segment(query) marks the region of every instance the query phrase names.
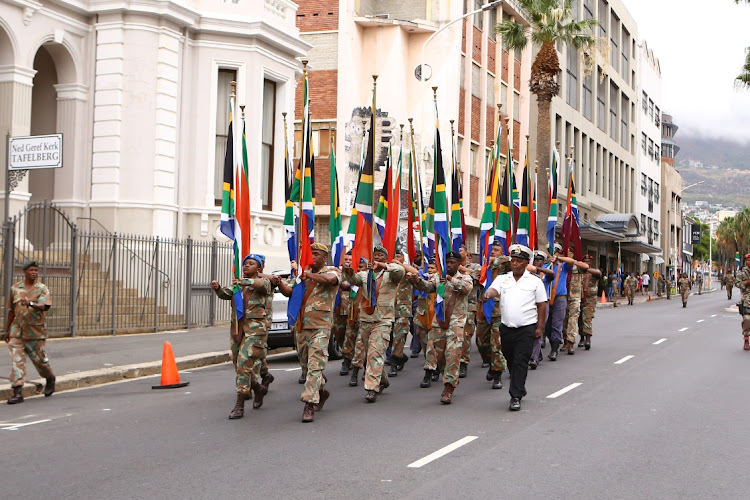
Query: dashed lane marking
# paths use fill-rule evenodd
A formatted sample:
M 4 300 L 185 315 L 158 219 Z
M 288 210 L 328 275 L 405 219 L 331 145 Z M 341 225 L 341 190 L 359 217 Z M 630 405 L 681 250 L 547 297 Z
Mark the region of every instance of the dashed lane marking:
M 710 316 L 712 318 L 717 316 L 718 315 L 714 314 Z
M 43 420 L 38 420 L 30 422 L 19 423 L 5 422 L 0 422 L 0 429 L 5 430 L 17 430 L 22 427 L 43 423 L 52 421 L 49 419 L 41 419 Z
M 552 399 L 556 398 L 582 385 L 582 383 L 573 383 L 568 386 L 553 393 L 547 396 L 547 398 Z
M 658 345 L 666 341 L 668 339 L 666 338 L 662 338 L 651 344 L 654 345 Z
M 613 363 L 616 364 L 622 364 L 631 359 L 634 358 L 634 355 L 628 355 L 615 362 Z
M 682 332 L 688 330 L 688 327 L 684 327 L 681 329 L 677 331 Z
M 408 465 L 407 468 L 419 468 L 461 447 L 478 438 L 478 436 L 467 436 L 436 451 Z
M 706 320 L 703 319 L 698 320 L 695 322 L 700 323 Z

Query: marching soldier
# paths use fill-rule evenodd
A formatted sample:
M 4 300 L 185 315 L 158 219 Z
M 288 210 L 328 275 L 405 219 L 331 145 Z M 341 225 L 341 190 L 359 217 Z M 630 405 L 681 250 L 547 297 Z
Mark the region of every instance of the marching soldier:
M 725 276 L 725 280 L 727 296 L 727 299 L 730 300 L 732 299 L 733 289 L 736 283 L 736 279 L 734 275 L 731 271 L 728 271 Z
M 451 404 L 453 393 L 459 382 L 459 369 L 463 345 L 463 335 L 466 322 L 468 303 L 468 295 L 474 286 L 471 276 L 460 273 L 458 269 L 462 259 L 459 252 L 451 251 L 446 256 L 446 274 L 445 281 L 441 283 L 444 288 L 444 320 L 440 320 L 436 314 L 433 323 L 433 331 L 437 333 L 434 341 L 430 341 L 427 346 L 428 352 L 439 346 L 445 351 L 444 382 L 444 388 L 441 394 L 441 404 Z M 422 279 L 415 273 L 409 273 L 408 279 L 416 288 L 429 293 L 440 293 L 441 277 L 438 273 L 432 275 L 428 281 Z M 437 364 L 431 365 L 426 370 L 437 370 Z
M 549 298 L 550 288 L 550 282 L 544 279 L 545 276 L 554 276 L 553 271 L 545 266 L 547 258 L 547 253 L 541 250 L 533 251 L 533 264 L 534 270 L 529 269 L 531 273 L 543 280 L 543 282 L 548 299 Z M 535 370 L 540 362 L 543 360 L 542 350 L 543 346 L 542 342 L 543 338 L 535 338 L 532 351 L 531 358 L 529 362 L 529 368 Z M 544 319 L 546 324 L 548 313 L 546 309 Z
M 266 258 L 259 254 L 250 254 L 243 259 L 243 280 L 233 280 L 233 284 L 241 286 L 244 308 L 243 318 L 236 320 L 236 311 L 233 306 L 233 318 L 230 330 L 230 347 L 236 374 L 236 388 L 237 398 L 235 406 L 229 415 L 229 419 L 238 419 L 244 417 L 244 403 L 252 397 L 251 390 L 255 395 L 254 409 L 262 405 L 264 397 L 268 390 L 267 386 L 263 385 L 260 372 L 267 349 L 268 324 L 267 317 L 267 298 L 272 295 L 272 285 L 268 278 L 258 276 Z M 210 284 L 219 299 L 232 301 L 234 295 L 231 288 L 220 286 L 219 282 L 214 280 Z
M 683 308 L 686 307 L 691 287 L 691 283 L 687 273 L 683 273 L 681 277 L 678 282 L 678 289 L 681 295 L 682 299 Z
M 468 297 L 468 307 L 467 318 L 464 333 L 461 362 L 459 368 L 459 378 L 464 378 L 467 376 L 468 364 L 470 363 L 471 341 L 476 329 L 476 318 L 478 295 L 481 285 L 480 281 L 481 277 L 481 265 L 472 262 L 472 256 L 465 245 L 461 244 L 459 251 L 462 257 L 462 263 L 458 270 L 463 274 L 467 274 L 471 276 L 474 285 Z
M 584 276 L 588 276 L 589 265 L 585 262 L 585 258 L 590 256 L 584 256 L 584 262 L 573 260 L 573 267 L 568 288 L 567 314 L 564 323 L 564 342 L 562 350 L 570 355 L 574 355 L 574 346 L 575 340 L 578 334 L 578 324 L 581 312 L 583 292 L 583 286 Z M 574 255 L 573 249 L 568 251 L 568 257 L 572 259 Z
M 492 389 L 502 389 L 502 374 L 506 368 L 506 361 L 502 353 L 500 332 L 501 314 L 499 300 L 493 299 L 494 303 L 490 322 L 489 323 L 482 309 L 478 309 L 477 335 L 476 343 L 483 362 L 482 367 L 489 366 L 486 376 L 486 380 L 493 382 Z M 491 272 L 491 277 L 493 281 L 498 275 L 510 272 L 510 258 L 505 256 L 500 239 L 494 239 L 490 258 L 491 260 L 487 272 Z
M 625 285 L 626 293 L 629 305 L 634 305 L 634 297 L 636 289 L 637 289 L 638 281 L 634 273 L 630 273 L 624 284 Z
M 342 376 L 348 375 L 351 360 L 344 351 L 345 346 L 347 342 L 347 332 L 351 306 L 351 290 L 341 282 L 339 292 L 339 303 L 334 315 L 334 335 L 340 346 L 344 357 L 339 374 Z M 342 259 L 341 269 L 342 273 L 345 269 L 351 268 L 352 260 L 351 252 L 347 252 Z
M 395 316 L 394 311 L 398 285 L 402 280 L 405 274 L 404 267 L 396 262 L 387 264 L 387 250 L 382 246 L 376 246 L 373 251 L 373 262 L 369 267 L 374 271 L 374 290 L 367 290 L 363 293 L 360 305 L 360 333 L 363 344 L 367 346 L 365 384 L 366 400 L 371 403 L 376 401 L 377 395 L 389 386 L 387 372 L 383 369 L 385 353 Z M 346 271 L 345 279 L 349 284 L 366 288 L 368 284 L 368 271 L 361 271 L 355 275 L 352 269 Z M 362 367 L 362 360 L 355 359 L 352 368 L 352 378 L 355 378 Z M 371 293 L 377 297 L 377 303 L 373 306 L 370 301 Z
M 742 328 L 744 340 L 744 350 L 750 350 L 750 253 L 745 255 L 745 266 L 737 272 L 736 283 L 741 293 L 742 299 Z
M 393 327 L 393 338 L 391 358 L 391 368 L 387 376 L 397 376 L 399 371 L 401 371 L 409 358 L 404 354 L 404 350 L 406 339 L 410 329 L 412 314 L 412 304 L 413 288 L 410 282 L 403 280 L 398 284 L 395 311 L 395 321 Z M 408 272 L 418 273 L 417 269 L 404 263 L 405 259 L 403 253 L 397 253 L 393 258 Z
M 439 368 L 444 365 L 444 352 L 438 352 L 434 349 L 429 351 L 429 356 L 436 359 L 428 359 L 428 353 L 427 346 L 430 341 L 434 342 L 432 325 L 435 313 L 434 309 L 435 293 L 427 293 L 415 288 L 415 295 L 417 298 L 417 304 L 415 320 L 417 328 L 417 332 L 421 345 L 421 349 L 425 354 L 425 374 L 423 379 L 420 384 L 420 388 L 427 388 L 431 386 L 433 372 L 428 367 L 436 364 Z M 421 268 L 419 271 L 420 278 L 427 280 L 438 271 L 435 263 L 435 259 L 431 258 L 428 263 L 428 266 L 426 274 Z M 435 381 L 438 377 L 438 369 L 435 372 Z
M 593 334 L 593 321 L 596 309 L 598 286 L 598 282 L 602 275 L 601 270 L 591 267 L 588 270 L 583 279 L 582 288 L 582 304 L 581 325 L 580 332 L 581 338 L 578 346 L 590 351 L 591 343 L 591 338 Z M 590 266 L 593 265 L 593 258 L 590 254 L 583 257 L 583 262 Z
M 11 359 L 11 371 L 10 378 L 13 394 L 8 400 L 8 404 L 15 404 L 24 402 L 22 391 L 26 375 L 26 357 L 29 357 L 40 375 L 46 379 L 44 394 L 46 398 L 54 394 L 56 378 L 53 373 L 46 354 L 46 346 L 47 330 L 45 322 L 45 314 L 50 308 L 52 303 L 48 287 L 38 280 L 38 262 L 29 260 L 23 265 L 24 279 L 12 285 L 8 298 L 7 306 L 8 312 L 4 338 L 9 348 Z
M 325 387 L 325 378 L 323 374 L 327 362 L 329 338 L 333 320 L 333 306 L 338 288 L 341 281 L 341 272 L 338 268 L 326 266 L 328 246 L 317 242 L 311 245 L 313 263 L 309 268 L 302 270 L 300 278 L 305 282 L 305 292 L 297 322 L 297 347 L 301 364 L 306 367 L 305 386 L 300 398 L 305 404 L 302 417 L 302 422 L 313 422 L 315 412 L 322 410 L 325 402 L 331 394 Z M 276 277 L 276 284 L 283 295 L 290 297 L 292 293 L 291 280 L 285 282 Z

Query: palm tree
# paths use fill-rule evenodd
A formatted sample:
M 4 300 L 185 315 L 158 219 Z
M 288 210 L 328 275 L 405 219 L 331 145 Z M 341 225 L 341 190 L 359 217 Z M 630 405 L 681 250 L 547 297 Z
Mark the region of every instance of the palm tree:
M 717 244 L 721 257 L 723 257 L 725 262 L 734 262 L 735 251 L 739 251 L 741 256 L 748 252 L 750 239 L 750 208 L 746 207 L 740 212 L 734 216 L 723 220 L 717 228 Z
M 750 89 L 750 47 L 745 49 L 745 59 L 744 63 L 742 67 L 742 71 L 740 75 L 736 77 L 735 82 L 736 88 L 741 89 Z M 742 3 L 750 5 L 750 0 L 734 0 L 737 5 Z
M 599 24 L 595 19 L 576 20 L 571 17 L 571 0 L 517 0 L 525 18 L 530 23 L 528 27 L 506 18 L 496 26 L 497 33 L 501 35 L 504 47 L 508 50 L 525 48 L 529 41 L 539 49 L 532 65 L 529 85 L 531 93 L 536 95 L 538 104 L 538 116 L 536 146 L 536 153 L 540 166 L 551 166 L 551 130 L 550 109 L 551 99 L 560 93 L 557 78 L 560 69 L 555 43 L 559 41 L 580 49 L 591 50 L 596 44 L 596 39 L 593 35 L 593 28 Z M 539 221 L 546 221 L 549 213 L 549 194 L 547 189 L 539 189 L 537 204 Z M 537 186 L 548 186 L 548 177 L 546 168 L 539 168 L 537 174 Z M 538 227 L 538 242 L 546 241 L 546 223 L 540 223 Z

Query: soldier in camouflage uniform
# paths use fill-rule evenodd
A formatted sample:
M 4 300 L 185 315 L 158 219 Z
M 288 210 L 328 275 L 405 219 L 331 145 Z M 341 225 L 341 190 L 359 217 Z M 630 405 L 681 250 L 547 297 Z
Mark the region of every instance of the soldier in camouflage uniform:
M 577 347 L 584 347 L 586 351 L 591 349 L 591 338 L 593 334 L 593 321 L 596 309 L 598 288 L 598 281 L 602 276 L 602 272 L 598 269 L 591 267 L 594 261 L 592 255 L 584 255 L 583 262 L 590 266 L 583 278 L 582 287 L 581 309 L 580 324 L 580 341 Z
M 736 278 L 732 272 L 728 271 L 725 276 L 724 280 L 725 280 L 726 289 L 727 293 L 727 299 L 730 300 L 732 299 L 733 289 L 736 283 Z
M 677 286 L 682 298 L 683 309 L 686 307 L 691 287 L 691 283 L 688 277 L 687 273 L 683 273 L 681 278 L 679 280 Z
M 576 338 L 578 334 L 578 324 L 581 312 L 584 277 L 588 275 L 589 266 L 585 262 L 573 260 L 573 267 L 568 288 L 568 293 L 567 310 L 563 328 L 564 336 L 564 342 L 562 350 L 570 355 L 574 355 L 574 346 Z M 568 257 L 573 259 L 574 255 L 573 250 L 568 250 Z
M 444 321 L 439 320 L 436 313 L 433 323 L 433 332 L 439 332 L 427 346 L 428 352 L 439 345 L 445 352 L 444 383 L 444 389 L 441 394 L 441 404 L 451 404 L 453 393 L 459 382 L 459 369 L 463 345 L 463 335 L 466 322 L 468 303 L 468 295 L 473 287 L 473 281 L 470 275 L 460 273 L 458 269 L 462 259 L 460 252 L 451 251 L 446 256 L 446 276 L 444 282 L 439 274 L 433 274 L 428 281 L 421 278 L 415 273 L 408 273 L 409 280 L 417 289 L 430 293 L 440 293 L 441 283 L 444 288 Z M 425 364 L 425 372 L 438 369 L 436 364 Z
M 404 364 L 410 359 L 404 353 L 406 338 L 410 330 L 412 314 L 412 307 L 413 287 L 407 280 L 403 280 L 398 284 L 395 311 L 395 321 L 393 325 L 393 337 L 391 359 L 391 368 L 387 376 L 397 376 L 399 371 L 403 370 Z M 417 273 L 417 269 L 404 263 L 405 259 L 403 254 L 397 253 L 394 257 L 395 261 L 404 267 L 406 272 Z
M 7 304 L 8 316 L 6 324 L 4 338 L 9 348 L 11 359 L 11 371 L 10 378 L 13 394 L 8 400 L 8 404 L 22 403 L 24 399 L 22 391 L 26 375 L 26 357 L 29 357 L 40 375 L 46 379 L 44 394 L 47 398 L 54 393 L 56 379 L 53 373 L 46 354 L 46 345 L 47 331 L 45 321 L 45 314 L 52 304 L 49 288 L 38 280 L 38 265 L 36 261 L 28 261 L 23 265 L 24 279 L 11 286 Z
M 415 289 L 415 295 L 417 303 L 414 320 L 416 325 L 417 335 L 420 339 L 421 349 L 427 360 L 427 346 L 430 340 L 435 333 L 432 327 L 434 315 L 434 308 L 435 294 L 425 292 Z M 419 270 L 419 276 L 424 279 L 428 279 L 437 272 L 437 267 L 435 263 L 435 259 L 431 258 L 428 264 L 427 273 L 422 269 Z M 438 352 L 434 349 L 429 352 L 431 357 L 435 357 L 434 361 L 438 366 L 438 370 L 442 371 L 444 364 L 444 352 Z M 431 386 L 431 373 L 426 372 L 425 377 L 419 387 L 426 388 Z M 434 337 L 432 340 L 434 345 Z
M 302 422 L 313 422 L 314 413 L 321 410 L 331 393 L 325 388 L 325 378 L 323 374 L 328 358 L 328 346 L 333 320 L 333 306 L 341 280 L 341 272 L 338 268 L 325 265 L 328 255 L 328 249 L 326 245 L 316 242 L 311 245 L 313 261 L 310 267 L 302 270 L 301 277 L 305 284 L 305 291 L 297 322 L 297 348 L 301 363 L 307 368 L 305 386 L 300 399 L 305 403 L 302 418 Z M 281 293 L 288 297 L 292 295 L 291 279 L 286 282 L 279 280 L 277 284 Z
M 360 305 L 360 333 L 363 344 L 367 346 L 365 382 L 366 400 L 371 403 L 376 401 L 377 395 L 389 386 L 387 372 L 383 369 L 385 353 L 395 315 L 394 311 L 398 286 L 405 274 L 404 267 L 396 262 L 387 263 L 387 250 L 381 246 L 377 246 L 373 251 L 373 262 L 369 267 L 374 271 L 374 284 L 375 290 L 365 290 Z M 368 282 L 368 271 L 361 271 L 356 274 L 352 270 L 348 270 L 344 280 L 351 284 L 366 289 Z M 362 367 L 362 361 L 355 359 L 352 366 L 352 378 L 355 378 Z M 372 307 L 370 301 L 370 293 L 375 293 L 378 302 Z
M 459 251 L 462 257 L 462 264 L 459 268 L 459 272 L 471 276 L 473 283 L 473 287 L 468 297 L 468 304 L 467 319 L 464 331 L 462 354 L 459 370 L 459 378 L 465 378 L 467 375 L 468 364 L 470 363 L 471 341 L 476 329 L 476 319 L 478 296 L 481 286 L 481 265 L 472 262 L 472 256 L 465 245 L 461 244 Z
M 343 280 L 340 285 L 340 289 L 349 293 L 349 304 L 346 330 L 344 340 L 342 347 L 342 354 L 347 361 L 342 362 L 341 375 L 348 375 L 355 359 L 364 360 L 364 353 L 367 349 L 363 347 L 361 336 L 359 332 L 359 318 L 361 297 L 361 293 L 359 287 L 353 286 Z M 357 270 L 361 271 L 366 269 L 365 259 L 361 259 Z M 349 380 L 349 386 L 357 386 L 358 384 L 356 375 Z
M 533 252 L 533 262 L 529 270 L 534 275 L 543 280 L 548 299 L 549 297 L 549 289 L 551 284 L 549 280 L 545 280 L 544 277 L 547 276 L 554 279 L 554 272 L 545 266 L 548 257 L 545 251 L 538 250 Z M 532 350 L 531 358 L 529 361 L 529 368 L 535 370 L 540 362 L 543 360 L 542 350 L 543 346 L 542 342 L 543 338 L 535 338 Z M 545 309 L 545 325 L 549 312 Z
M 634 301 L 634 297 L 637 286 L 638 281 L 634 273 L 630 273 L 626 279 L 624 284 L 629 305 L 633 305 Z
M 478 307 L 477 332 L 477 346 L 483 361 L 483 368 L 486 363 L 489 368 L 485 379 L 493 382 L 492 389 L 503 389 L 501 378 L 506 368 L 506 361 L 502 352 L 500 332 L 501 314 L 499 300 L 493 299 L 495 305 L 493 309 L 490 324 L 483 312 L 483 307 Z M 490 257 L 491 261 L 487 272 L 491 274 L 492 282 L 498 275 L 510 272 L 510 257 L 504 257 L 502 244 L 499 239 L 495 239 Z
M 255 395 L 254 408 L 259 408 L 263 403 L 263 398 L 269 389 L 261 383 L 261 367 L 267 351 L 268 321 L 267 313 L 268 297 L 271 297 L 273 288 L 269 279 L 258 276 L 266 257 L 258 254 L 250 254 L 243 259 L 243 280 L 233 280 L 234 284 L 241 286 L 244 305 L 244 316 L 238 321 L 233 306 L 233 316 L 230 334 L 230 347 L 236 374 L 236 386 L 237 400 L 235 406 L 229 415 L 229 419 L 238 419 L 244 417 L 244 403 L 251 398 L 251 390 Z M 234 294 L 231 288 L 221 287 L 218 281 L 212 281 L 211 286 L 219 299 L 232 301 Z
M 339 302 L 334 314 L 334 324 L 333 329 L 334 337 L 342 349 L 342 355 L 346 339 L 346 333 L 347 329 L 351 303 L 350 294 L 351 290 L 347 287 L 345 290 L 340 284 L 339 291 Z M 343 257 L 341 266 L 342 274 L 344 269 L 351 268 L 352 258 L 350 250 Z M 350 358 L 344 355 L 341 368 L 339 374 L 343 376 L 347 375 L 350 367 Z
M 661 298 L 663 291 L 665 282 L 664 275 L 660 273 L 657 279 L 657 296 Z
M 745 255 L 745 266 L 737 272 L 736 279 L 736 284 L 741 293 L 742 301 L 744 312 L 742 316 L 742 331 L 744 339 L 744 350 L 750 350 L 750 253 Z

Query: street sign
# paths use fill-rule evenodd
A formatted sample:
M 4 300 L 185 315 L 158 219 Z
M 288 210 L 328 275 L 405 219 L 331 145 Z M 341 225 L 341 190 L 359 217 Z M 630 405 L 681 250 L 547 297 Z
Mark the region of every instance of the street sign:
M 700 224 L 691 224 L 691 244 L 700 244 L 701 242 L 701 228 Z
M 659 271 L 654 271 L 654 279 L 658 279 L 660 275 Z
M 62 134 L 53 134 L 49 135 L 44 135 L 20 137 L 13 137 L 9 138 L 8 158 L 8 170 L 22 170 L 56 168 L 62 168 L 62 163 L 63 145 Z

